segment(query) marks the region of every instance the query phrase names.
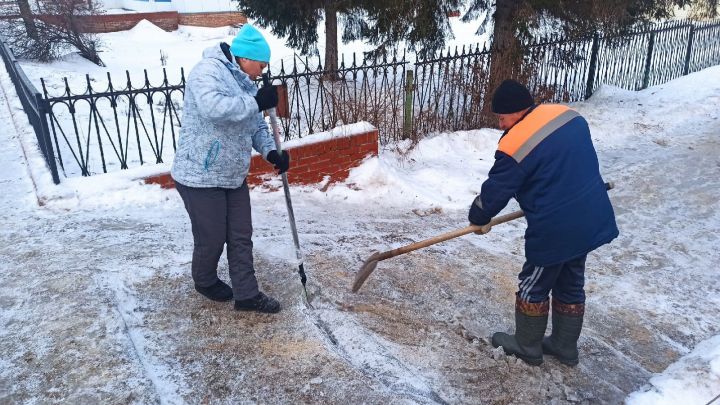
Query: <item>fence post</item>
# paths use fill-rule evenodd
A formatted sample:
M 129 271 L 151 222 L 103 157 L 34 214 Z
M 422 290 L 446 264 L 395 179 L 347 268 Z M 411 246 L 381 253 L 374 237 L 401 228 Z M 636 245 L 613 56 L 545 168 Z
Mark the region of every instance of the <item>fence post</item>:
M 654 46 L 656 32 L 651 32 L 648 47 L 648 52 L 646 57 L 644 74 L 642 88 L 643 89 L 647 88 L 649 84 L 649 80 L 651 65 L 652 57 Z
M 41 128 L 41 135 L 44 145 L 43 151 L 51 173 L 54 184 L 60 184 L 59 175 L 55 158 L 54 149 L 47 122 L 48 122 L 48 112 L 49 106 L 40 93 L 35 93 L 35 97 L 39 115 L 39 124 Z
M 688 75 L 689 73 L 689 68 L 691 56 L 692 51 L 695 28 L 694 24 L 690 26 L 690 31 L 687 49 L 685 59 L 684 67 L 683 71 L 683 75 Z
M 413 117 L 413 91 L 414 87 L 413 76 L 413 70 L 408 70 L 406 73 L 405 94 L 404 105 L 403 137 L 403 139 L 410 139 L 412 131 Z
M 591 50 L 591 55 L 585 95 L 585 99 L 588 99 L 593 94 L 594 88 L 594 80 L 596 75 L 599 46 L 600 38 L 597 32 L 593 36 L 593 40 Z

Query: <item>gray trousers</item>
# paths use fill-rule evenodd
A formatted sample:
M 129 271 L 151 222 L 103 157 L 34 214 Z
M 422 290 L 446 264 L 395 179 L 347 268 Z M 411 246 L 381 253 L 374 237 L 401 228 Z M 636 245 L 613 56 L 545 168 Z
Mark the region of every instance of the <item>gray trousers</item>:
M 197 188 L 185 186 L 176 182 L 176 186 L 191 220 L 194 243 L 192 262 L 192 276 L 195 284 L 201 287 L 209 287 L 218 281 L 217 266 L 225 244 L 227 244 L 227 255 L 234 300 L 240 300 L 255 297 L 259 292 L 253 264 L 253 253 L 251 207 L 247 183 L 236 189 L 214 188 Z

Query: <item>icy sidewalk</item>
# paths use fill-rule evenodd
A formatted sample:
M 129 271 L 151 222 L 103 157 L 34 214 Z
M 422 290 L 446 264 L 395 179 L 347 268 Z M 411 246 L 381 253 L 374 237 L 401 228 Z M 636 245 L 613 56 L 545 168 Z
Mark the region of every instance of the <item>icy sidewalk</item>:
M 93 243 L 88 242 L 86 230 L 78 229 L 77 218 L 65 218 L 38 211 L 32 183 L 29 178 L 11 114 L 5 92 L 0 92 L 0 185 L 2 192 L 0 201 L 0 325 L 0 402 L 17 403 L 67 401 L 75 403 L 126 402 L 132 401 L 152 402 L 157 398 L 127 335 L 122 319 L 117 312 L 108 291 L 99 289 L 87 261 L 98 260 L 92 257 Z M 19 111 L 18 123 L 27 118 Z
M 138 185 L 106 195 L 88 195 L 71 204 L 52 203 L 48 209 L 37 209 L 4 100 L 0 104 L 0 175 L 4 192 L 0 197 L 0 403 L 311 403 L 524 403 L 619 402 L 704 340 L 719 334 L 716 317 L 720 307 L 715 266 L 719 260 L 716 233 L 720 219 L 720 149 L 717 104 L 719 84 L 717 70 L 640 93 L 607 91 L 576 107 L 591 120 L 605 177 L 618 185 L 612 193 L 622 237 L 589 256 L 587 277 L 588 307 L 579 368 L 570 369 L 549 358 L 541 367 L 531 368 L 491 348 L 486 337 L 495 330 L 511 330 L 517 271 L 523 263 L 523 220 L 502 225 L 485 236 L 470 235 L 381 263 L 358 295 L 348 291 L 356 270 L 373 249 L 385 250 L 466 225 L 466 208 L 488 168 L 494 133 L 487 130 L 431 137 L 399 162 L 392 155 L 371 161 L 346 183 L 324 192 L 311 188 L 293 188 L 293 199 L 311 290 L 319 289 L 314 311 L 303 308 L 282 193 L 252 191 L 256 270 L 262 289 L 280 300 L 285 310 L 276 316 L 233 312 L 232 305 L 209 302 L 193 291 L 189 268 L 192 244 L 187 217 L 177 193 Z M 102 186 L 107 177 L 83 179 L 89 188 Z M 218 274 L 226 279 L 227 268 L 223 258 Z M 19 126 L 26 118 L 15 110 Z
M 28 171 L 11 113 L 8 101 L 2 88 L 0 88 L 0 168 L 0 185 L 3 197 L 0 201 L 0 216 L 3 222 L 18 218 L 31 211 L 33 206 L 37 204 L 33 187 L 33 183 L 29 180 Z M 1 75 L 6 75 L 4 67 L 0 71 Z M 24 113 L 20 112 L 25 118 Z

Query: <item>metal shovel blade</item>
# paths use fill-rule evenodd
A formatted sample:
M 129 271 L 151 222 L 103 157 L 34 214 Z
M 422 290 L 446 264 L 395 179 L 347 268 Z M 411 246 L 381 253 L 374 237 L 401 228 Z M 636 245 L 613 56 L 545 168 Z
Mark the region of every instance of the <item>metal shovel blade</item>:
M 353 293 L 357 292 L 362 286 L 366 280 L 375 269 L 378 263 L 378 257 L 380 253 L 376 251 L 364 262 L 357 274 L 351 288 Z
M 310 287 L 304 287 L 303 292 L 303 301 L 305 305 L 308 309 L 315 309 L 313 302 L 317 299 L 322 300 L 321 296 L 322 294 L 320 286 L 312 286 Z

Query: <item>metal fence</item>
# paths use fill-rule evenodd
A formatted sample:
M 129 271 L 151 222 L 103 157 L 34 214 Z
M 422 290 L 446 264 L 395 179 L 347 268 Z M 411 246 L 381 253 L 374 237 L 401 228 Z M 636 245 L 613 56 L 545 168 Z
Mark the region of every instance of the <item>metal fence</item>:
M 589 98 L 600 84 L 607 84 L 631 90 L 644 89 L 708 67 L 720 64 L 720 20 L 701 22 L 678 21 L 646 27 L 622 34 L 597 34 L 583 38 L 540 38 L 525 44 L 523 65 L 508 75 L 515 75 L 525 82 L 540 102 L 574 102 Z M 416 61 L 414 69 L 413 120 L 411 130 L 406 132 L 424 134 L 435 131 L 451 131 L 475 128 L 493 123 L 493 118 L 483 106 L 486 96 L 492 89 L 488 89 L 492 49 L 476 47 L 445 51 L 432 60 Z M 395 136 L 403 131 L 395 130 Z
M 411 61 L 405 55 L 373 60 L 342 60 L 337 71 L 325 71 L 319 61 L 312 68 L 309 61 L 296 58 L 291 67 L 273 67 L 273 80 L 287 88 L 289 115 L 281 120 L 286 140 L 333 128 L 340 124 L 366 120 L 378 127 L 382 144 L 439 131 L 451 131 L 476 128 L 490 123 L 492 118 L 483 105 L 489 94 L 489 81 L 492 49 L 476 46 L 439 52 L 435 57 Z M 44 97 L 29 89 L 27 80 L 13 61 L 11 73 L 20 78 L 27 110 L 51 170 L 56 161 L 65 176 L 86 176 L 145 164 L 166 162 L 172 160 L 179 131 L 185 78 L 181 71 L 179 83 L 171 84 L 165 71 L 161 83 L 152 85 L 146 71 L 143 86 L 133 86 L 129 73 L 122 88 L 115 88 L 109 75 L 104 90 L 96 92 L 88 76 L 83 93 L 73 93 L 66 79 L 62 95 L 50 95 L 43 82 Z M 516 71 L 540 101 L 570 102 L 588 99 L 599 85 L 608 84 L 632 90 L 643 89 L 720 63 L 720 19 L 703 23 L 683 21 L 645 27 L 620 34 L 597 34 L 582 38 L 540 38 L 524 45 L 523 64 Z M 3 45 L 3 58 L 7 61 L 7 51 Z
M 56 164 L 56 160 L 50 135 L 47 124 L 47 118 L 48 113 L 47 104 L 20 67 L 12 52 L 4 42 L 0 42 L 0 54 L 15 88 L 24 110 L 26 112 L 29 122 L 32 126 L 36 135 L 39 147 L 48 166 L 55 184 L 59 184 L 60 180 Z
M 318 60 L 315 68 L 300 70 L 298 64 L 305 67 L 310 66 L 309 61 L 299 62 L 295 59 L 291 70 L 286 69 L 283 62 L 272 78 L 275 84 L 279 84 L 287 88 L 288 102 L 290 112 L 289 116 L 281 119 L 282 127 L 286 139 L 333 128 L 342 123 L 352 123 L 362 120 L 374 123 L 380 130 L 383 143 L 393 138 L 394 130 L 402 125 L 402 86 L 408 62 L 403 54 L 401 57 L 375 59 L 358 62 L 355 56 L 348 62 L 341 58 L 338 70 L 333 72 L 325 71 Z
M 117 89 L 108 73 L 106 88 L 100 91 L 94 89 L 90 77 L 86 75 L 86 90 L 80 94 L 73 94 L 66 78 L 64 95 L 50 98 L 44 79 L 42 85 L 48 109 L 48 118 L 57 152 L 57 160 L 65 176 L 78 174 L 84 176 L 127 168 L 137 165 L 162 163 L 173 156 L 180 124 L 180 113 L 185 85 L 184 70 L 178 84 L 169 84 L 167 72 L 163 69 L 163 81 L 158 85 L 152 85 L 145 70 L 143 86 L 134 86 L 129 73 L 122 87 Z

